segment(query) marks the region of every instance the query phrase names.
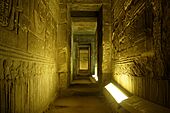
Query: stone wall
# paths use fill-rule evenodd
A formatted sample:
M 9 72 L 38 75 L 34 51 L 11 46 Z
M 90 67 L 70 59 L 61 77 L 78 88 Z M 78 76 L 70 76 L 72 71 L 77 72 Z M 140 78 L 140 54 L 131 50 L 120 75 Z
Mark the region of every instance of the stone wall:
M 111 37 L 110 39 L 111 35 L 111 23 L 110 25 L 111 21 L 110 23 L 111 19 L 111 6 L 110 2 L 106 3 L 103 3 L 102 8 L 102 27 L 101 29 L 103 30 L 99 31 L 100 32 L 102 31 L 102 45 L 98 45 L 101 46 L 102 46 L 102 78 L 101 76 L 102 80 L 102 85 L 104 86 L 110 81 L 110 77 L 112 73 L 111 64 L 112 66 L 111 59 Z M 100 15 L 99 18 L 101 18 Z M 99 27 L 101 27 L 100 25 Z
M 170 108 L 170 84 L 168 68 L 169 70 L 169 64 L 168 60 L 170 55 L 169 54 L 169 48 L 170 50 L 169 41 L 169 14 L 170 10 L 169 9 L 169 4 L 168 0 L 112 0 L 112 66 L 113 74 L 112 76 L 113 80 L 120 84 L 120 85 L 133 94 L 139 96 L 143 98 L 151 101 L 155 103 L 163 105 Z
M 57 58 L 59 62 L 57 62 L 58 68 L 57 68 L 60 81 L 60 89 L 62 90 L 67 88 L 69 84 L 70 67 L 70 52 L 71 48 L 70 47 L 71 40 L 70 36 L 71 38 L 70 32 L 71 28 L 70 23 L 70 14 L 69 7 L 66 3 L 62 3 L 62 1 L 60 1 L 59 6 L 59 17 L 58 26 L 57 41 L 58 45 L 57 43 L 57 54 L 58 52 Z
M 39 113 L 46 109 L 50 102 L 54 99 L 57 94 L 58 89 L 58 77 L 56 73 L 57 72 L 56 57 L 57 32 L 58 16 L 58 4 L 57 0 L 1 0 L 0 3 L 0 113 Z

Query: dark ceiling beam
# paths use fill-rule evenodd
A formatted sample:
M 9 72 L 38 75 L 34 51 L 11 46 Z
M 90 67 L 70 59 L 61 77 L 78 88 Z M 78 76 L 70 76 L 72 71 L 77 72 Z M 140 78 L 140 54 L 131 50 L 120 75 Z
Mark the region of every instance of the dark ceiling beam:
M 97 18 L 95 17 L 73 17 L 71 18 L 72 22 L 97 22 Z
M 71 17 L 97 17 L 98 15 L 98 11 L 71 11 Z

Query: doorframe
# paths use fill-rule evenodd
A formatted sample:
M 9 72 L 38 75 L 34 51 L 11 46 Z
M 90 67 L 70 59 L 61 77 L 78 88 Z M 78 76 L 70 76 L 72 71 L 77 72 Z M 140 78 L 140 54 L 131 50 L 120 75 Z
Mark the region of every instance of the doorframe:
M 79 44 L 77 48 L 78 52 L 77 53 L 78 58 L 77 59 L 77 75 L 80 76 L 90 75 L 91 73 L 91 44 Z M 82 48 L 88 48 L 88 52 L 89 50 L 88 55 L 88 70 L 80 70 L 80 49 Z

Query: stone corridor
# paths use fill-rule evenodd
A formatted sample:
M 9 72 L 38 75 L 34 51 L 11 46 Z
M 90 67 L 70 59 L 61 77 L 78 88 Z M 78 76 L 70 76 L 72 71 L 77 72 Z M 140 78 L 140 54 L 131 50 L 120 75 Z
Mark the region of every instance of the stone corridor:
M 170 0 L 0 0 L 0 113 L 91 113 L 170 113 L 170 35 Z M 116 99 L 123 96 L 124 100 L 119 101 Z
M 100 94 L 98 85 L 94 83 L 93 83 L 89 80 L 76 80 L 76 81 L 72 83 L 75 83 L 69 86 L 69 87 L 60 98 L 56 99 L 49 107 L 45 113 L 112 113 L 111 107 L 109 107 L 108 103 L 104 97 Z

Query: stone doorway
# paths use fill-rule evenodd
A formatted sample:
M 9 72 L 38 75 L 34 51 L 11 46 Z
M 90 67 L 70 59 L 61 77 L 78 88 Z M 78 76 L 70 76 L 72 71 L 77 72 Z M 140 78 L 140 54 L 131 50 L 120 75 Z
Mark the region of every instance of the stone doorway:
M 81 45 L 83 44 L 79 45 L 78 50 L 78 55 L 76 56 L 78 56 L 77 60 L 78 64 L 77 67 L 78 65 L 77 69 L 78 73 L 77 71 L 78 76 L 85 76 L 83 77 L 87 76 L 86 77 L 90 76 L 91 72 L 91 56 L 90 58 L 91 54 L 91 46 L 87 44 L 88 45 Z

